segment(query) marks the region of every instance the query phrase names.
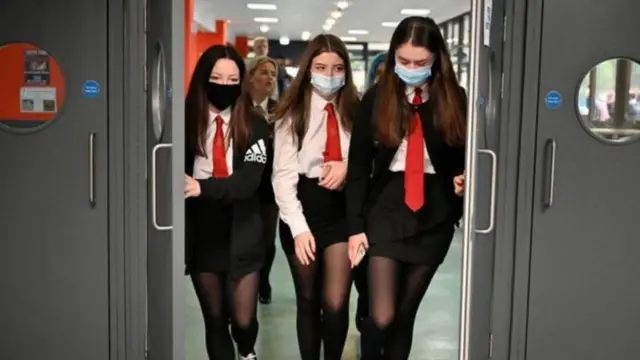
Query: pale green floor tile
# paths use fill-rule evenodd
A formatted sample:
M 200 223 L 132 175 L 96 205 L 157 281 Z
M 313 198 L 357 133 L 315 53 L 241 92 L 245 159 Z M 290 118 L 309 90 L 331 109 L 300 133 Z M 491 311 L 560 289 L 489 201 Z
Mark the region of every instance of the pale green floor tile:
M 462 233 L 458 231 L 446 260 L 438 271 L 421 306 L 416 324 L 411 360 L 457 360 L 460 297 L 461 243 Z M 286 261 L 279 249 L 271 276 L 273 291 L 273 303 L 267 306 L 261 305 L 259 309 L 260 329 L 256 350 L 261 360 L 299 360 L 295 329 L 295 300 L 292 281 Z M 187 360 L 207 360 L 204 344 L 204 331 L 199 306 L 191 284 L 188 280 L 185 289 L 187 299 L 186 330 Z M 357 360 L 358 334 L 353 323 L 351 323 L 343 360 Z M 355 308 L 355 288 L 351 300 L 352 321 Z

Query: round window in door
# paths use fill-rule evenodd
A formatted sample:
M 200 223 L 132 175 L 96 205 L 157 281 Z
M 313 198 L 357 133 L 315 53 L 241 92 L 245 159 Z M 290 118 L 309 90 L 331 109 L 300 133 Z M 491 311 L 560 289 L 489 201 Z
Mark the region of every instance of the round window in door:
M 166 103 L 168 94 L 166 78 L 166 73 L 164 49 L 161 43 L 159 41 L 156 45 L 151 72 L 151 118 L 153 131 L 157 141 L 160 141 L 162 137 L 164 129 L 164 123 L 166 107 Z
M 577 108 L 581 123 L 589 133 L 599 140 L 613 144 L 623 144 L 640 138 L 640 63 L 627 58 L 614 58 L 603 61 L 588 71 L 583 78 L 577 93 Z
M 62 109 L 65 99 L 65 80 L 61 69 L 55 58 L 45 49 L 31 43 L 9 43 L 0 46 L 0 108 L 0 128 L 7 131 L 24 132 L 29 132 L 42 129 L 53 122 Z

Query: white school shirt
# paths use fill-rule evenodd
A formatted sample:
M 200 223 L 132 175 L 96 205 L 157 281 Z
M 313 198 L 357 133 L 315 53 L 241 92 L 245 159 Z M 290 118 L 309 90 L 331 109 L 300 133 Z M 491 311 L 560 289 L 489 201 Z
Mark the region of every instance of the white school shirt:
M 407 136 L 405 135 L 392 160 L 388 169 L 393 172 L 404 172 L 405 170 L 407 147 Z M 424 148 L 424 172 L 430 174 L 435 174 L 435 170 L 431 161 L 425 143 Z M 410 103 L 412 102 L 415 94 L 415 87 L 406 86 L 406 90 L 407 98 Z M 421 94 L 423 103 L 428 100 L 428 93 L 425 85 L 421 86 L 422 92 Z
M 272 180 L 276 202 L 279 207 L 280 218 L 289 226 L 293 237 L 305 232 L 310 231 L 303 213 L 302 205 L 297 196 L 297 185 L 300 175 L 310 178 L 319 178 L 322 173 L 322 166 L 324 162 L 323 154 L 326 144 L 326 124 L 327 114 L 325 107 L 328 101 L 313 92 L 310 103 L 310 110 L 308 127 L 299 152 L 297 143 L 290 131 L 292 119 L 288 117 L 277 123 L 274 138 L 274 146 L 275 150 Z M 340 122 L 340 115 L 334 105 L 334 110 L 338 122 L 341 150 L 343 161 L 347 161 L 351 134 L 345 130 Z
M 268 108 L 269 96 L 262 101 L 263 102 L 258 103 L 254 101 L 253 100 L 253 105 L 254 107 L 259 106 L 264 110 L 265 114 L 267 114 L 269 113 Z

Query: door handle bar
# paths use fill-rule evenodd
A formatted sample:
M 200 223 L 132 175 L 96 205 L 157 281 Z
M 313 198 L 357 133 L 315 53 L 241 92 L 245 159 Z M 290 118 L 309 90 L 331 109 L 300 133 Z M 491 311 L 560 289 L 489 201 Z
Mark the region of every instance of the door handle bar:
M 88 154 L 89 162 L 89 203 L 92 208 L 96 206 L 95 193 L 95 147 L 96 133 L 92 131 L 89 136 L 89 150 Z
M 495 227 L 495 223 L 497 182 L 497 158 L 496 154 L 493 150 L 487 149 L 479 149 L 477 153 L 488 155 L 491 159 L 491 185 L 489 217 L 489 222 L 488 226 L 484 229 L 476 229 L 475 232 L 479 234 L 488 234 L 492 232 Z
M 555 139 L 548 139 L 545 145 L 545 154 L 547 159 L 546 163 L 548 167 L 548 180 L 545 187 L 544 198 L 544 205 L 547 209 L 552 206 L 554 201 L 555 183 L 556 152 L 557 145 Z
M 159 150 L 164 149 L 168 149 L 172 148 L 172 144 L 158 144 L 153 147 L 152 151 L 151 170 L 151 202 L 152 222 L 155 229 L 159 231 L 167 231 L 172 230 L 173 226 L 171 225 L 161 225 L 158 223 L 157 208 L 157 154 Z

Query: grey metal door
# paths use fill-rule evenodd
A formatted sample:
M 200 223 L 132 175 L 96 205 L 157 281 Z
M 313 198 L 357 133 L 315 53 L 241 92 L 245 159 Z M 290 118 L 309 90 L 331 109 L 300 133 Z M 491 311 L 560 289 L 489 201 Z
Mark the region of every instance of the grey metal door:
M 25 84 L 53 82 L 53 63 L 59 64 L 65 85 L 56 88 L 58 92 L 65 92 L 65 102 L 57 102 L 57 115 L 46 124 L 22 123 L 5 118 L 0 131 L 0 255 L 0 358 L 10 360 L 67 359 L 107 360 L 110 356 L 109 232 L 108 211 L 108 101 L 107 0 L 70 0 L 61 8 L 59 3 L 51 1 L 22 0 L 18 1 L 3 1 L 0 7 L 0 45 L 11 46 L 12 42 L 28 42 L 47 52 L 52 57 L 42 70 L 48 74 L 40 79 L 29 78 L 22 63 L 0 61 L 2 67 L 25 76 Z M 8 98 L 2 98 L 4 106 L 12 101 Z M 40 110 L 53 110 L 50 103 Z
M 637 140 L 623 141 L 624 136 L 638 134 L 637 114 L 632 99 L 639 85 L 638 67 L 623 61 L 609 62 L 598 69 L 600 74 L 588 72 L 597 64 L 611 58 L 621 57 L 640 60 L 640 48 L 637 44 L 639 2 L 622 0 L 586 0 L 582 1 L 551 0 L 531 3 L 529 8 L 536 14 L 535 31 L 541 38 L 539 54 L 530 54 L 529 61 L 539 56 L 539 82 L 527 85 L 538 89 L 538 96 L 530 99 L 537 109 L 537 129 L 530 259 L 526 360 L 607 359 L 636 359 L 640 351 L 640 289 L 637 278 L 640 273 L 638 219 L 640 212 L 640 194 L 638 189 L 640 144 Z
M 493 321 L 495 306 L 499 303 L 494 300 L 495 258 L 497 238 L 503 234 L 503 229 L 496 225 L 501 223 L 505 200 L 510 197 L 505 187 L 498 191 L 499 175 L 505 161 L 503 154 L 508 153 L 504 135 L 505 131 L 501 109 L 501 93 L 503 66 L 503 15 L 505 11 L 504 1 L 474 0 L 472 4 L 472 47 L 469 53 L 471 64 L 469 95 L 469 134 L 474 134 L 475 138 L 469 138 L 467 144 L 467 177 L 472 180 L 468 182 L 467 194 L 465 198 L 465 232 L 463 254 L 463 282 L 460 345 L 460 360 L 492 358 Z
M 148 85 L 147 90 L 147 107 L 148 193 L 147 281 L 148 337 L 148 358 L 154 360 L 177 360 L 184 359 L 182 319 L 182 306 L 184 299 L 183 229 L 180 225 L 182 221 L 183 178 L 184 174 L 182 140 L 182 128 L 184 93 L 182 88 L 183 78 L 182 64 L 184 55 L 182 44 L 184 29 L 182 24 L 184 3 L 178 0 L 147 1 L 146 23 Z

